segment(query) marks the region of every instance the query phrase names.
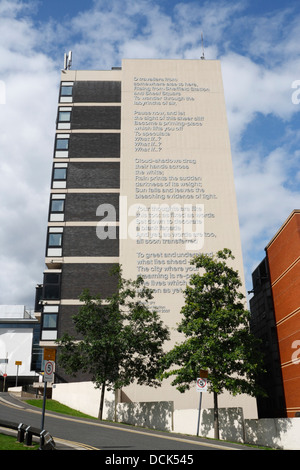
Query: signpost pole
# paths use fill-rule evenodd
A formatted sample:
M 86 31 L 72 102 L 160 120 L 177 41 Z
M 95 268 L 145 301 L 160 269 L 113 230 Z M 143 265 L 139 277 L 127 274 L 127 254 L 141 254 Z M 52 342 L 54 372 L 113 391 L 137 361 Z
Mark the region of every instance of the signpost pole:
M 197 436 L 199 436 L 199 432 L 200 420 L 201 410 L 202 396 L 202 392 L 200 392 L 199 407 L 198 412 L 198 416 L 197 431 Z
M 45 362 L 44 365 L 44 387 L 43 406 L 42 410 L 41 431 L 45 430 L 44 429 L 45 412 L 46 402 L 47 382 L 53 382 L 54 373 L 55 357 L 55 349 L 48 348 L 44 348 L 44 355 L 43 357 Z
M 200 394 L 199 404 L 198 415 L 197 430 L 197 434 L 195 435 L 199 436 L 200 422 L 201 413 L 202 397 L 202 392 L 207 392 L 207 383 L 208 371 L 206 370 L 200 370 L 200 378 L 197 379 L 196 386 L 196 390 L 201 393 Z
M 16 381 L 15 386 L 17 387 L 18 382 L 18 378 L 19 366 L 22 365 L 22 361 L 15 361 L 15 365 L 17 366 L 16 377 Z
M 41 431 L 45 430 L 44 429 L 45 412 L 46 396 L 47 383 L 44 377 L 44 390 L 43 403 L 42 414 L 41 427 Z

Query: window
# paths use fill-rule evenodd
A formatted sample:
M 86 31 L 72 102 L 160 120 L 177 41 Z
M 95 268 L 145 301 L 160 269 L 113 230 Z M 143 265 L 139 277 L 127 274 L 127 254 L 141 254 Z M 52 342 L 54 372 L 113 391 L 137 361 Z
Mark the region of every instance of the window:
M 60 222 L 64 221 L 65 198 L 67 196 L 64 194 L 52 194 L 51 200 L 50 203 L 50 215 L 49 220 L 52 221 L 60 221 Z
M 62 82 L 61 84 L 59 101 L 62 103 L 72 102 L 73 100 L 72 96 L 73 94 L 73 82 Z
M 71 125 L 71 116 L 72 108 L 70 107 L 60 107 L 58 111 L 57 128 L 60 129 L 70 129 Z
M 56 329 L 57 327 L 57 319 L 58 315 L 55 313 L 44 313 L 43 316 L 43 329 Z
M 59 213 L 64 211 L 64 199 L 52 199 L 51 204 L 51 212 L 59 212 Z
M 72 90 L 73 90 L 72 86 L 62 86 L 61 89 L 61 96 L 71 96 L 72 94 Z
M 59 122 L 70 122 L 71 118 L 71 111 L 59 111 L 59 116 L 58 118 Z
M 60 274 L 58 273 L 45 273 L 44 275 L 43 292 L 43 299 L 46 300 L 59 300 L 60 298 Z
M 56 143 L 56 150 L 68 150 L 69 144 L 69 139 L 63 138 L 57 138 Z
M 48 242 L 48 246 L 51 247 L 61 247 L 62 245 L 62 233 L 49 233 Z
M 65 168 L 54 168 L 53 179 L 56 180 L 64 180 L 66 179 L 66 175 L 67 169 Z
M 62 188 L 62 189 L 66 188 L 67 170 L 68 164 L 66 163 L 54 163 L 53 173 L 52 180 L 52 188 L 57 189 Z
M 60 133 L 56 135 L 55 148 L 55 152 L 54 156 L 57 158 L 68 158 L 69 142 L 70 134 L 64 134 Z M 58 125 L 62 124 L 63 123 L 58 123 Z

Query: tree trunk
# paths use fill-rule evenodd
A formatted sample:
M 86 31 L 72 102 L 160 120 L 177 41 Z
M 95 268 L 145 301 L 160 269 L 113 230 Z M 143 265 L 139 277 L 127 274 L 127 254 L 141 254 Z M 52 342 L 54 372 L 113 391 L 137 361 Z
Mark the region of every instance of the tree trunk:
M 219 424 L 218 407 L 218 396 L 216 392 L 214 392 L 214 437 L 215 439 L 219 439 Z
M 103 382 L 102 385 L 101 391 L 100 404 L 99 408 L 98 419 L 102 420 L 103 412 L 104 399 L 105 391 L 105 382 Z

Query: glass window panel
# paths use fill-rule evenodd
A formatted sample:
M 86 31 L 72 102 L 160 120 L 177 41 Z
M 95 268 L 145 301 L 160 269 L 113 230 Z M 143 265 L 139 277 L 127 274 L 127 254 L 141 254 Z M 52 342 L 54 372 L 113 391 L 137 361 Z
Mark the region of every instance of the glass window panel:
M 47 300 L 52 300 L 50 299 L 58 300 L 60 297 L 60 286 L 56 285 L 51 285 L 45 285 L 44 288 L 44 299 Z
M 43 328 L 56 328 L 57 326 L 57 314 L 53 313 L 47 314 L 44 313 L 43 316 Z
M 72 94 L 72 86 L 62 86 L 61 89 L 61 95 L 64 96 L 71 96 Z
M 62 234 L 60 233 L 50 233 L 49 236 L 48 242 L 48 246 L 61 246 L 62 244 Z
M 44 274 L 44 284 L 55 284 L 59 283 L 60 279 L 60 275 L 55 273 L 48 273 Z
M 71 112 L 69 111 L 59 111 L 59 113 L 58 118 L 59 122 L 70 122 L 71 118 Z
M 64 200 L 57 199 L 53 199 L 51 202 L 51 212 L 63 212 L 64 210 Z
M 56 180 L 65 180 L 66 178 L 66 168 L 55 168 L 54 170 L 53 179 Z
M 69 139 L 62 139 L 58 138 L 56 141 L 56 149 L 59 150 L 67 150 L 69 145 Z

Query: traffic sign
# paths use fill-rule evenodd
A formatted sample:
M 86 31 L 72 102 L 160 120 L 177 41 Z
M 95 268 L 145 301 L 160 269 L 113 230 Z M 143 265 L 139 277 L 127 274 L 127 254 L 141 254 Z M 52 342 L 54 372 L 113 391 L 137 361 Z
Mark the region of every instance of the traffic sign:
M 207 378 L 208 376 L 208 370 L 200 370 L 200 373 L 199 374 L 201 378 Z
M 22 361 L 15 361 L 15 365 L 19 366 L 22 365 Z
M 56 350 L 53 348 L 44 348 L 44 360 L 49 361 L 55 361 Z
M 196 390 L 199 392 L 207 392 L 207 379 L 205 378 L 197 378 L 196 386 Z
M 45 363 L 44 374 L 44 381 L 47 382 L 51 382 L 53 381 L 54 371 L 54 361 L 48 361 Z

